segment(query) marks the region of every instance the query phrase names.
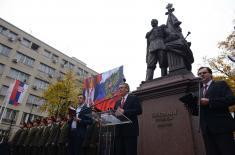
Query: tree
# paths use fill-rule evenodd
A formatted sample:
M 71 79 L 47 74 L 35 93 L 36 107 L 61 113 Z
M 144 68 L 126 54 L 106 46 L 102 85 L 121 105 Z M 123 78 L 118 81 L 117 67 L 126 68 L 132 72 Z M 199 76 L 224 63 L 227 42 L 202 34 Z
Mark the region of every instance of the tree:
M 67 114 L 68 108 L 71 105 L 75 107 L 76 107 L 77 99 L 78 94 L 82 92 L 82 84 L 76 79 L 75 74 L 71 71 L 69 71 L 64 77 L 63 79 L 49 85 L 48 89 L 43 92 L 43 97 L 46 101 L 45 104 L 42 105 L 40 109 L 43 111 L 47 111 L 49 115 L 49 116 L 61 114 L 63 115 Z
M 219 42 L 219 48 L 223 50 L 220 54 L 219 56 L 212 58 L 206 59 L 208 58 L 204 58 L 204 61 L 208 62 L 209 65 L 215 74 L 214 75 L 214 79 L 217 80 L 225 80 L 228 84 L 232 90 L 235 95 L 235 92 L 235 51 L 235 30 L 225 39 L 227 40 Z M 235 111 L 235 106 L 233 106 L 229 109 L 232 111 Z

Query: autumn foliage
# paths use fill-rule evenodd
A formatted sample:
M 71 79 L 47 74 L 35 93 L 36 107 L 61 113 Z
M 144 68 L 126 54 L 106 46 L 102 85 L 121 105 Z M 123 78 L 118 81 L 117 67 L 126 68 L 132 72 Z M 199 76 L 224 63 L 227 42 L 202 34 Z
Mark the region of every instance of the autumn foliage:
M 49 116 L 53 115 L 57 115 L 59 114 L 63 115 L 67 114 L 69 105 L 74 105 L 72 106 L 76 107 L 77 99 L 78 94 L 81 93 L 82 89 L 82 86 L 81 81 L 79 84 L 78 80 L 72 71 L 69 71 L 64 77 L 63 79 L 55 82 L 49 85 L 48 89 L 43 93 L 43 97 L 46 101 L 46 103 L 42 105 L 40 109 L 43 111 L 44 111 L 48 112 Z

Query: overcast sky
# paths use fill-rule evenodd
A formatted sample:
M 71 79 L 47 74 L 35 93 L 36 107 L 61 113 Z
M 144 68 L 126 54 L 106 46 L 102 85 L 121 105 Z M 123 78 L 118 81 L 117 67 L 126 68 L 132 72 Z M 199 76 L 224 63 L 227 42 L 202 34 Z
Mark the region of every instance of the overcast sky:
M 173 3 L 175 10 L 174 14 L 182 22 L 181 27 L 185 36 L 189 30 L 191 33 L 187 40 L 192 42 L 191 48 L 193 52 L 195 61 L 193 65 L 193 73 L 196 73 L 197 68 L 203 64 L 202 59 L 203 56 L 212 57 L 218 55 L 219 50 L 216 43 L 225 39 L 233 30 L 233 19 L 235 19 L 235 0 L 137 0 L 0 0 L 0 17 L 44 42 L 64 53 L 70 56 L 73 56 L 86 63 L 87 66 L 100 73 L 122 65 L 124 66 L 124 73 L 128 83 L 130 84 L 131 90 L 135 90 L 145 78 L 146 70 L 146 65 L 145 61 L 146 53 L 146 44 L 145 35 L 151 28 L 150 21 L 154 18 L 158 19 L 160 24 L 165 24 L 167 17 L 165 14 L 167 2 Z M 160 76 L 156 74 L 155 77 Z

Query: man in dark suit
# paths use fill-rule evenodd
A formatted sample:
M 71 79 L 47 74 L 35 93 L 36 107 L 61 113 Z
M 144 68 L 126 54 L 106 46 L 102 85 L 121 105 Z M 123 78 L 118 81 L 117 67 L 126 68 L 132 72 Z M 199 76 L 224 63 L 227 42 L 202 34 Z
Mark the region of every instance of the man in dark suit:
M 128 124 L 126 124 L 118 125 L 116 131 L 115 150 L 116 155 L 137 155 L 137 140 L 139 133 L 139 129 L 138 120 L 137 116 L 141 114 L 142 114 L 142 108 L 139 101 L 138 97 L 133 95 L 129 94 L 129 85 L 126 83 L 119 85 L 119 92 L 122 97 L 121 100 L 117 101 L 117 102 L 114 109 L 116 110 L 116 115 L 124 114 L 122 115 L 124 115 L 132 121 L 132 123 Z
M 202 134 L 204 141 L 207 155 L 235 155 L 235 142 L 233 138 L 233 131 L 235 131 L 235 120 L 230 113 L 228 107 L 231 105 L 235 104 L 235 98 L 231 90 L 225 81 L 212 81 L 212 70 L 208 67 L 202 67 L 198 69 L 198 75 L 201 79 L 203 86 L 201 90 L 200 108 L 200 122 Z M 193 109 L 194 112 L 197 109 Z
M 69 125 L 69 154 L 72 155 L 81 155 L 83 154 L 82 145 L 83 142 L 86 134 L 87 126 L 88 125 L 92 123 L 92 120 L 90 116 L 89 116 L 91 113 L 91 108 L 87 107 L 87 106 L 85 103 L 85 96 L 81 94 L 79 95 L 78 96 L 78 106 L 76 110 L 76 115 L 71 118 L 70 118 L 68 123 Z

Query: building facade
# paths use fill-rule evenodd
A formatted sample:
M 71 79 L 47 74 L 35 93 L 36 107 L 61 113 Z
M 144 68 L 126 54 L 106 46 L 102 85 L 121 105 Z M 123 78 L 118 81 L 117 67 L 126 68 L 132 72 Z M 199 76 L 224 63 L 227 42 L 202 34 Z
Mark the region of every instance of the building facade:
M 42 94 L 43 90 L 47 89 L 48 85 L 54 81 L 63 78 L 67 71 L 72 70 L 76 73 L 77 79 L 81 82 L 86 77 L 98 74 L 95 71 L 87 67 L 85 63 L 73 57 L 68 56 L 59 51 L 20 29 L 0 18 L 0 109 L 0 118 L 3 114 L 2 121 L 0 125 L 0 129 L 7 130 L 11 126 L 14 130 L 21 122 L 25 121 L 32 120 L 39 117 L 44 117 L 48 115 L 39 111 L 38 108 L 44 101 Z M 17 79 L 28 84 L 29 86 L 26 94 L 23 101 L 20 105 L 16 106 L 11 105 L 7 103 L 7 108 L 4 116 L 3 113 L 3 102 L 10 84 L 14 82 L 15 79 Z

